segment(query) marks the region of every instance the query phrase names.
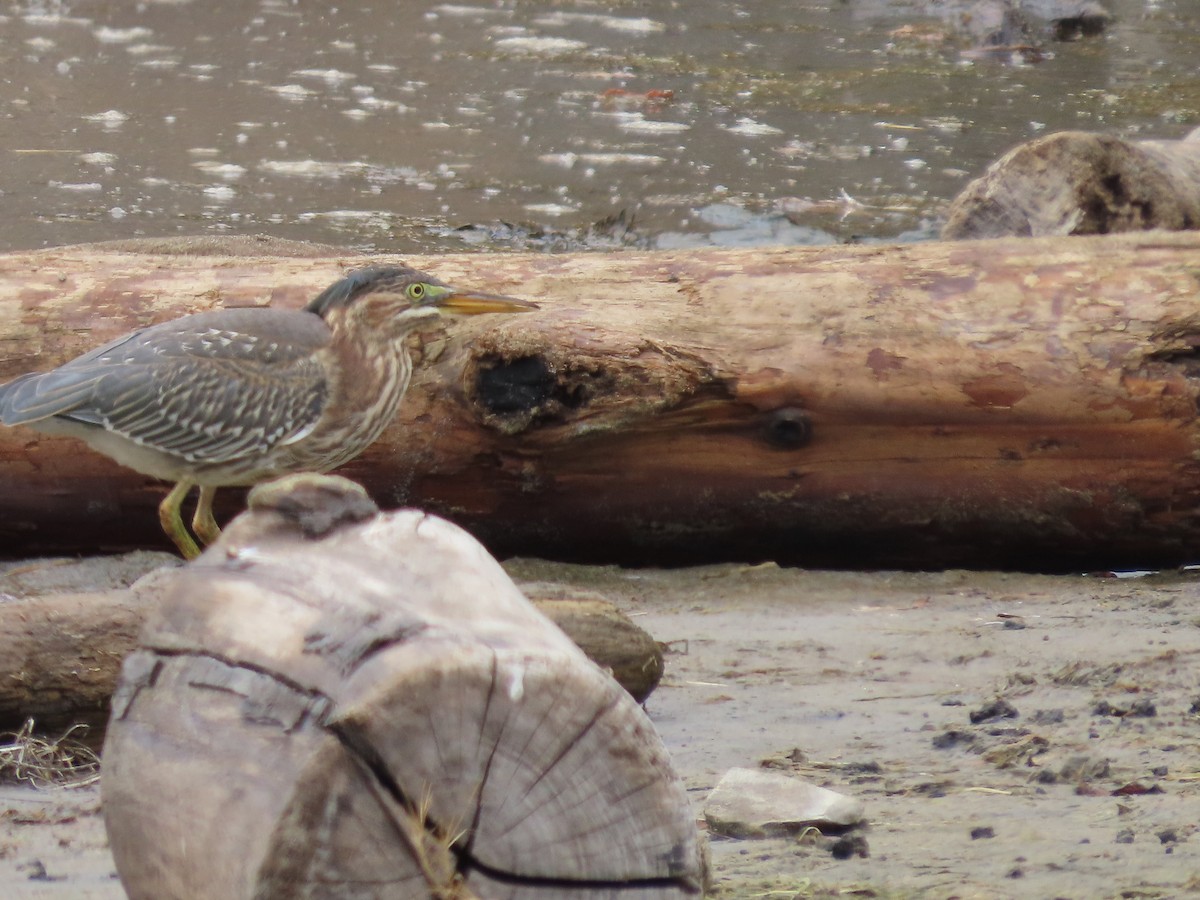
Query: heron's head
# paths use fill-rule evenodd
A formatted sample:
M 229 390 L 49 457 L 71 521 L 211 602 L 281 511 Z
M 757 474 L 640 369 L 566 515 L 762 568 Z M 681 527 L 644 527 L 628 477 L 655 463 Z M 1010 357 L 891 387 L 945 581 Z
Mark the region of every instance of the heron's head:
M 405 267 L 372 267 L 354 271 L 325 290 L 307 305 L 306 309 L 322 317 L 333 326 L 339 321 L 352 320 L 388 336 L 402 336 L 445 315 L 468 315 L 523 312 L 538 308 L 535 304 L 506 296 L 463 290 L 449 285 L 430 275 Z

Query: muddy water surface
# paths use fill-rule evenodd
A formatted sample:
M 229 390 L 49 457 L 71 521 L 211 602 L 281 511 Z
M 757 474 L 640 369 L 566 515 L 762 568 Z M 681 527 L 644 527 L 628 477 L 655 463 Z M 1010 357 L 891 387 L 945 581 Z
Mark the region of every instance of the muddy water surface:
M 927 4 L 881 0 L 766 0 L 751 3 L 663 0 L 638 2 L 324 3 L 305 0 L 46 1 L 0 5 L 2 195 L 0 250 L 104 239 L 203 232 L 263 233 L 401 253 L 421 249 L 787 243 L 932 236 L 942 204 L 1001 151 L 1020 141 L 1063 128 L 1107 130 L 1134 136 L 1178 137 L 1200 120 L 1200 8 L 1188 0 L 1105 0 L 1114 18 L 1106 34 L 1065 44 L 1044 39 L 1040 63 L 1007 52 L 976 59 L 959 15 L 926 13 Z M 616 227 L 588 227 L 624 212 Z

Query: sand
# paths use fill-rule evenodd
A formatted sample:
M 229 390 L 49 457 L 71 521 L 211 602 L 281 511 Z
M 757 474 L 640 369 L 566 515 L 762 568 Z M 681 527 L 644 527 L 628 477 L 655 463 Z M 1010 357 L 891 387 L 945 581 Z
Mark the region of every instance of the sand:
M 681 570 L 628 570 L 513 560 L 506 568 L 534 593 L 610 598 L 667 647 L 667 673 L 645 708 L 662 735 L 701 818 L 706 795 L 729 767 L 769 766 L 862 800 L 868 821 L 846 841 L 813 834 L 757 840 L 711 839 L 715 897 L 1172 897 L 1200 890 L 1197 823 L 1200 818 L 1200 578 L 1189 572 L 1127 578 L 950 571 L 941 573 L 835 572 L 725 565 Z M 48 791 L 0 785 L 0 898 L 123 898 L 105 842 L 97 787 Z

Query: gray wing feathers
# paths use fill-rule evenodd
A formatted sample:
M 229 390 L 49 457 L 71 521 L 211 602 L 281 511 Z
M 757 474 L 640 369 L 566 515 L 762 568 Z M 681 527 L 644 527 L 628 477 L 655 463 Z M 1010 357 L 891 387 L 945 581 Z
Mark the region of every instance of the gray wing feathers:
M 217 463 L 268 451 L 271 447 L 299 439 L 316 425 L 326 398 L 326 381 L 314 354 L 330 342 L 329 330 L 317 316 L 302 312 L 249 309 L 200 314 L 143 330 L 91 352 L 49 373 L 25 376 L 0 388 L 0 419 L 6 424 L 35 423 L 52 415 L 106 428 L 140 444 L 196 462 Z
M 49 375 L 56 375 L 63 370 L 50 373 L 26 375 L 0 387 L 0 422 L 7 425 L 26 424 L 50 417 L 72 409 L 86 402 L 92 391 L 93 376 L 88 372 L 80 371 L 63 373 L 64 377 L 51 379 Z

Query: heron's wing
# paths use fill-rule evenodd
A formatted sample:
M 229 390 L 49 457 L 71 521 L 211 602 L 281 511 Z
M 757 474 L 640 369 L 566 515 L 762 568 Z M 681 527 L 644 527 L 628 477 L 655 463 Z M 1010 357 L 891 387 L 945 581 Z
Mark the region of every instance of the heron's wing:
M 315 354 L 330 343 L 331 333 L 320 318 L 309 313 L 264 309 L 243 309 L 197 314 L 145 329 L 97 349 L 51 372 L 26 376 L 0 388 L 0 419 L 7 424 L 33 423 L 54 416 L 105 428 L 142 445 L 198 463 L 220 463 L 245 455 L 254 455 L 307 435 L 320 416 L 327 393 L 326 378 Z

